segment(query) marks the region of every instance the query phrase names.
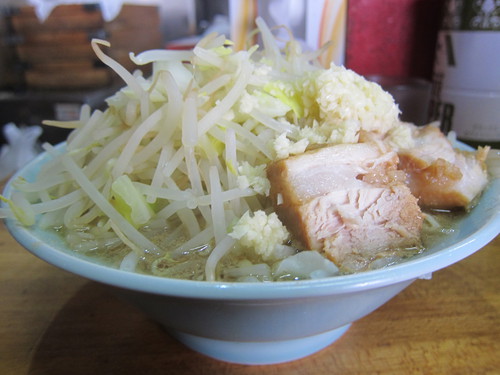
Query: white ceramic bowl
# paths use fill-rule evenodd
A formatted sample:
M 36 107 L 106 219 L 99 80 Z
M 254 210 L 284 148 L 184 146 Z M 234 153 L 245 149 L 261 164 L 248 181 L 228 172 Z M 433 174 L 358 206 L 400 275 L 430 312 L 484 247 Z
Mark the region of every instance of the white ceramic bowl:
M 58 236 L 35 227 L 25 227 L 12 220 L 6 220 L 7 228 L 17 241 L 36 256 L 56 266 L 89 279 L 109 285 L 112 289 L 164 326 L 172 335 L 192 349 L 219 360 L 247 364 L 268 364 L 289 361 L 309 355 L 329 345 L 343 334 L 351 323 L 375 310 L 417 279 L 427 277 L 432 273 L 466 257 L 483 247 L 500 232 L 500 180 L 495 180 L 484 193 L 479 203 L 469 215 L 460 223 L 457 231 L 445 240 L 426 252 L 403 263 L 382 269 L 357 274 L 314 280 L 268 283 L 238 283 L 204 282 L 177 280 L 144 275 L 109 268 L 68 250 Z M 31 180 L 47 157 L 44 153 L 17 174 Z M 9 197 L 12 187 L 9 181 L 3 194 Z

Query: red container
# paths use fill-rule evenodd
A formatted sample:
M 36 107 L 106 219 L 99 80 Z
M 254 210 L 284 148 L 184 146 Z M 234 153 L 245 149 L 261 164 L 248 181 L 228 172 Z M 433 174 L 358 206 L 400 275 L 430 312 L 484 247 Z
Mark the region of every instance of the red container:
M 379 75 L 403 77 L 418 77 L 431 80 L 435 51 L 436 40 L 442 13 L 444 0 L 349 0 L 347 23 L 346 66 L 362 75 Z

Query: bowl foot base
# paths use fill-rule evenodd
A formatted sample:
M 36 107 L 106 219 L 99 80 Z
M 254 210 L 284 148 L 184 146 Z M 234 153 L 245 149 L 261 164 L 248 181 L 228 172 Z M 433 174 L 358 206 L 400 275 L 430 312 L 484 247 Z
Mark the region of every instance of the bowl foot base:
M 171 332 L 172 335 L 186 346 L 202 354 L 215 359 L 227 362 L 251 365 L 261 365 L 282 363 L 299 359 L 310 355 L 330 345 L 344 334 L 350 326 L 350 324 L 316 335 L 303 338 L 280 341 L 268 342 L 239 342 L 211 339 L 180 332 Z

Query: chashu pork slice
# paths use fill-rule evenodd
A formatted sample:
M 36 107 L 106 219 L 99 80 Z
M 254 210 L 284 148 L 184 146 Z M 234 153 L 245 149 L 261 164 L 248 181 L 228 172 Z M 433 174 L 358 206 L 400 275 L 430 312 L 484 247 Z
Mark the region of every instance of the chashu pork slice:
M 359 143 L 329 146 L 310 151 L 271 163 L 268 167 L 267 174 L 271 184 L 271 195 L 277 214 L 293 235 L 305 248 L 323 251 L 335 262 L 340 265 L 354 257 L 369 259 L 388 249 L 419 247 L 423 216 L 415 198 L 404 183 L 404 174 L 397 170 L 398 158 L 395 152 L 383 150 L 375 143 Z
M 488 148 L 481 148 L 473 152 L 454 149 L 450 141 L 436 126 L 430 125 L 419 127 L 409 124 L 405 124 L 411 129 L 412 145 L 397 149 L 400 160 L 399 168 L 405 171 L 407 175 L 407 182 L 412 192 L 419 200 L 419 204 L 423 207 L 443 209 L 450 209 L 458 207 L 469 207 L 485 188 L 488 182 L 488 176 L 485 162 L 488 152 Z

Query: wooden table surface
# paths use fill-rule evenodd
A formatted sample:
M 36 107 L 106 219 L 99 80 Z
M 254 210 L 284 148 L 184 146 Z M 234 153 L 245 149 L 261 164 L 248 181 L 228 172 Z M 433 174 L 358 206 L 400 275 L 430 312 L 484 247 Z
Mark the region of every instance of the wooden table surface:
M 267 366 L 246 366 L 220 362 L 191 351 L 166 334 L 162 328 L 131 306 L 114 297 L 105 286 L 55 268 L 30 254 L 14 241 L 1 222 L 0 227 L 0 375 L 44 374 L 257 374 L 469 374 L 500 374 L 500 236 L 474 255 L 454 265 L 434 273 L 431 280 L 418 280 L 376 311 L 353 324 L 344 336 L 327 348 L 307 358 L 283 364 Z

